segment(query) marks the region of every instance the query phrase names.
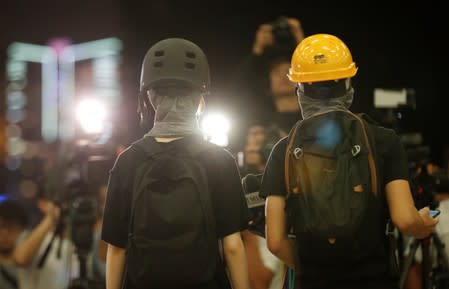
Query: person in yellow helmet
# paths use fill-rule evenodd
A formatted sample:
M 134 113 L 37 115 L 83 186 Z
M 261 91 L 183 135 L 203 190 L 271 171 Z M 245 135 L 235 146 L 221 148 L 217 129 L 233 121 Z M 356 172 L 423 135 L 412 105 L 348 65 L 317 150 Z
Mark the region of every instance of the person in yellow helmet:
M 424 238 L 433 232 L 438 219 L 431 218 L 427 207 L 419 211 L 415 208 L 408 180 L 409 176 L 406 153 L 397 134 L 392 130 L 377 125 L 364 115 L 352 113 L 349 109 L 355 93 L 350 81 L 356 74 L 358 69 L 346 44 L 337 36 L 326 34 L 316 34 L 308 37 L 298 44 L 291 58 L 291 65 L 287 78 L 296 84 L 296 90 L 303 117 L 291 130 L 289 136 L 282 139 L 272 149 L 262 180 L 261 196 L 266 198 L 266 234 L 269 250 L 295 271 L 295 287 L 303 289 L 318 288 L 398 288 L 398 272 L 388 244 L 388 237 L 384 230 L 390 219 L 400 232 L 418 238 Z

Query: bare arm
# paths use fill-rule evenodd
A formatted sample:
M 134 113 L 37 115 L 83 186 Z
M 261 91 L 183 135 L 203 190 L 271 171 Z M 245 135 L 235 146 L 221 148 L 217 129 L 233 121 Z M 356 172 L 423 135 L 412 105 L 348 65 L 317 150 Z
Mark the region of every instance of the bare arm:
M 20 267 L 27 267 L 31 262 L 37 253 L 47 233 L 54 227 L 53 224 L 52 217 L 45 217 L 24 241 L 24 242 L 17 246 L 13 254 L 13 258 L 15 263 Z
M 250 285 L 252 289 L 265 289 L 269 288 L 274 275 L 273 271 L 266 267 L 265 266 L 259 251 L 259 242 L 256 235 L 252 233 L 248 230 L 242 232 L 243 241 L 245 248 L 248 264 L 248 272 L 250 281 Z
M 236 232 L 227 236 L 223 238 L 223 246 L 224 254 L 229 271 L 231 279 L 233 289 L 248 289 L 249 287 L 247 264 L 246 256 L 244 247 L 240 232 Z M 116 289 L 114 288 L 107 288 L 110 289 Z
M 45 215 L 39 224 L 35 227 L 27 238 L 19 245 L 15 249 L 13 255 L 13 259 L 17 266 L 22 267 L 27 267 L 32 261 L 39 250 L 46 235 L 54 229 L 56 223 L 59 218 L 60 213 L 60 209 L 55 206 L 50 202 L 48 202 L 41 209 Z
M 416 209 L 410 189 L 409 184 L 406 180 L 396 180 L 389 182 L 386 186 L 386 193 L 391 217 L 393 222 L 400 232 L 416 238 L 424 238 L 430 235 L 434 231 L 435 226 L 438 222 L 437 218 L 431 218 L 429 215 L 429 209 L 425 208 L 419 211 Z
M 124 273 L 125 261 L 125 249 L 108 244 L 107 254 L 106 261 L 106 289 L 120 289 L 122 286 L 123 277 Z
M 271 252 L 285 263 L 289 268 L 294 268 L 294 254 L 292 240 L 289 239 L 286 229 L 286 225 L 287 221 L 285 211 L 285 197 L 281 196 L 276 196 L 268 196 L 266 202 L 266 238 L 268 243 L 268 247 Z

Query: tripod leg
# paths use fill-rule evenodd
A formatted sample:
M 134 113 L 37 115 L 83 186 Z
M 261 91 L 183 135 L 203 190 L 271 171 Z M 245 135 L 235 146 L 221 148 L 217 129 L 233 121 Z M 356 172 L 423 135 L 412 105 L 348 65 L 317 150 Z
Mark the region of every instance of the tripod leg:
M 449 264 L 448 257 L 446 253 L 445 248 L 446 244 L 440 239 L 439 234 L 433 234 L 433 239 L 434 245 L 436 249 L 437 261 L 436 267 L 437 271 L 434 274 L 433 279 L 436 286 L 440 286 L 436 288 L 449 288 Z
M 422 259 L 423 269 L 423 278 L 424 284 L 423 289 L 431 289 L 433 285 L 432 286 L 433 281 L 432 270 L 432 261 L 430 255 L 430 244 L 429 246 L 430 240 L 426 239 L 423 244 L 422 249 L 422 253 L 423 261 Z
M 404 266 L 401 273 L 399 283 L 399 287 L 400 289 L 404 289 L 405 287 L 405 283 L 409 273 L 412 264 L 413 264 L 416 252 L 417 249 L 420 243 L 420 241 L 418 240 L 414 240 L 412 244 L 410 246 L 410 250 L 409 254 L 404 262 Z
M 447 255 L 445 249 L 446 244 L 443 243 L 440 238 L 437 234 L 434 234 L 433 237 L 434 243 L 437 250 L 438 260 L 443 263 L 444 268 L 449 270 L 449 260 Z

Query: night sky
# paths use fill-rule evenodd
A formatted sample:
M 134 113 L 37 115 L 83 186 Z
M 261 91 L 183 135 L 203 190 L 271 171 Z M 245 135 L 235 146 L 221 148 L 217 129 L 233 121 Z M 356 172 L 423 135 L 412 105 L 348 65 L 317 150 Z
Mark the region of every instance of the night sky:
M 124 45 L 122 67 L 123 93 L 123 112 L 129 121 L 130 132 L 136 131 L 137 119 L 134 111 L 140 71 L 140 64 L 147 49 L 155 42 L 167 37 L 184 37 L 197 43 L 207 54 L 210 62 L 213 91 L 211 100 L 227 94 L 223 92 L 230 75 L 237 66 L 250 52 L 255 32 L 261 23 L 273 21 L 279 14 L 298 18 L 302 23 L 306 36 L 315 33 L 329 33 L 338 36 L 348 45 L 359 68 L 355 81 L 356 92 L 353 107 L 354 111 L 371 111 L 372 105 L 373 89 L 377 87 L 392 88 L 413 88 L 416 92 L 418 112 L 414 120 L 423 132 L 425 143 L 431 146 L 434 158 L 441 158 L 443 149 L 449 142 L 449 135 L 447 111 L 449 94 L 446 87 L 449 80 L 448 46 L 443 43 L 449 34 L 449 23 L 442 7 L 429 1 L 335 1 L 227 1 L 150 1 L 125 0 L 57 1 L 44 0 L 38 1 L 2 0 L 0 6 L 0 66 L 0 95 L 4 98 L 6 48 L 13 41 L 45 44 L 54 37 L 68 37 L 74 44 L 112 36 L 120 38 Z M 4 112 L 4 100 L 0 106 Z M 136 137 L 131 133 L 130 139 Z

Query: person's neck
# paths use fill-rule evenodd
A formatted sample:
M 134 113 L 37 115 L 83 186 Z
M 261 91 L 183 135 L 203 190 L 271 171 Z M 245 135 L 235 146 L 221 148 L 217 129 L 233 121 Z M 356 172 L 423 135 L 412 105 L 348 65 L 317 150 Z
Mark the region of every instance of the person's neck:
M 296 96 L 289 95 L 286 95 L 282 96 L 275 96 L 275 106 L 277 111 L 280 112 L 299 112 L 300 110 L 298 101 Z

